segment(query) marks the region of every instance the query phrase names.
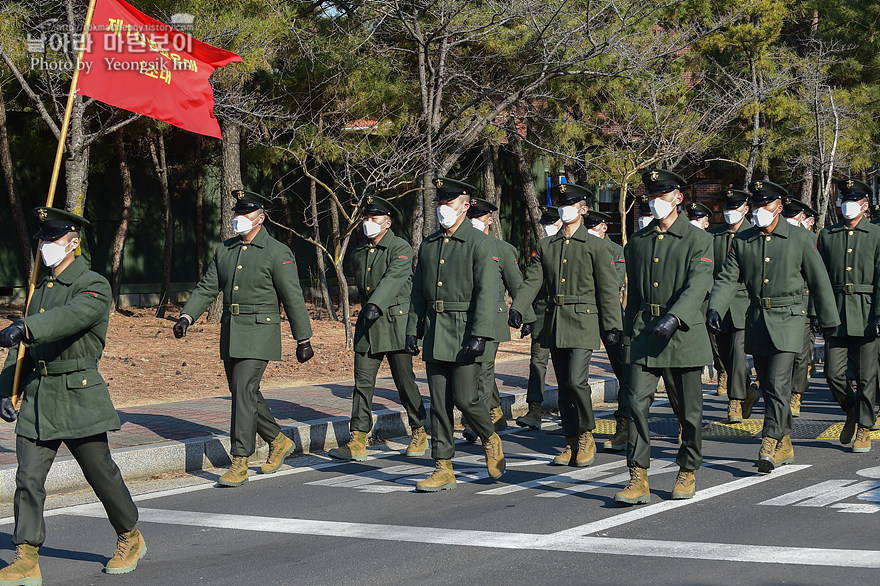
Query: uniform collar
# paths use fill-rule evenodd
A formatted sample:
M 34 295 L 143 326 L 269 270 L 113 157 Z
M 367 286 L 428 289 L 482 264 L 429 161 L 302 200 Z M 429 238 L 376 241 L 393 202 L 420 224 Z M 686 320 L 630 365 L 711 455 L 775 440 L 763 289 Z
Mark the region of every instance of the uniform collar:
M 387 249 L 390 242 L 394 239 L 395 235 L 391 229 L 389 229 L 379 242 L 379 243 L 374 246 L 369 239 L 357 247 L 357 250 L 367 249 L 373 247 L 383 249 Z
M 786 221 L 780 214 L 776 228 L 768 235 L 776 237 L 787 238 L 793 233 L 793 230 L 806 230 L 803 228 L 793 226 Z M 761 229 L 755 226 L 754 228 L 754 233 L 748 237 L 748 241 L 750 242 L 760 237 L 767 236 Z
M 54 279 L 58 283 L 69 286 L 85 272 L 88 270 L 85 261 L 81 256 L 77 256 L 72 263 L 65 268 L 59 276 Z M 50 275 L 47 275 L 42 281 L 47 281 L 51 279 Z
M 661 232 L 658 227 L 658 222 L 655 218 L 645 229 L 639 232 L 643 232 L 642 237 L 654 237 L 660 234 L 668 234 L 678 238 L 682 238 L 686 235 L 688 230 L 692 227 L 689 222 L 685 214 L 679 212 L 679 215 L 666 232 Z
M 251 242 L 247 243 L 247 245 L 252 245 L 262 249 L 265 246 L 269 237 L 269 236 L 264 225 Z M 246 244 L 242 240 L 242 236 L 237 236 L 231 241 L 230 247 Z
M 857 230 L 863 232 L 869 232 L 867 225 L 871 223 L 869 219 L 864 216 L 859 222 L 852 230 Z M 847 228 L 844 222 L 840 222 L 833 225 L 828 228 L 829 233 L 833 233 L 845 230 L 850 230 L 850 228 Z
M 585 242 L 590 235 L 582 221 L 581 224 L 574 233 L 570 238 L 576 240 L 583 242 Z M 565 239 L 569 239 L 564 234 L 562 227 L 553 238 L 554 240 Z
M 455 239 L 463 242 L 471 238 L 477 233 L 483 234 L 475 229 L 469 221 L 464 221 L 455 231 L 449 238 Z M 445 232 L 442 228 L 431 235 L 428 239 L 433 240 L 447 237 Z

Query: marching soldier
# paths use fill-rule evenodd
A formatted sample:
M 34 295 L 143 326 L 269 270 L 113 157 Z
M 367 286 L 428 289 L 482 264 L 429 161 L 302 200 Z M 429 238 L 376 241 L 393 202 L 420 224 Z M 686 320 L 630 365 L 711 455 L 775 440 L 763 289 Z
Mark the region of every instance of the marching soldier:
M 279 304 L 283 304 L 293 336 L 297 340 L 296 357 L 301 364 L 315 355 L 309 341 L 312 332 L 293 255 L 288 247 L 271 237 L 263 227 L 270 200 L 258 194 L 244 190 L 234 190 L 233 227 L 237 235 L 218 245 L 204 277 L 193 291 L 173 329 L 175 338 L 184 338 L 188 329 L 216 298 L 219 292 L 223 293 L 220 350 L 232 399 L 230 434 L 232 465 L 218 480 L 218 485 L 226 487 L 239 486 L 248 480 L 248 459 L 255 451 L 256 434 L 269 444 L 269 457 L 259 470 L 264 474 L 275 473 L 294 448 L 293 442 L 282 433 L 260 391 L 261 379 L 269 360 L 281 360 L 281 320 Z
M 807 314 L 804 293 L 807 287 L 822 329 L 834 328 L 840 324 L 829 279 L 810 234 L 781 220 L 782 200 L 788 194 L 784 188 L 768 181 L 753 181 L 749 187 L 755 227 L 746 230 L 734 238 L 723 268 L 712 290 L 707 317 L 708 327 L 717 333 L 721 330 L 721 314 L 726 313 L 734 299 L 740 283 L 745 283 L 751 300 L 746 320 L 745 350 L 752 355 L 765 401 L 765 416 L 762 443 L 759 452 L 758 467 L 761 472 L 768 473 L 778 466 L 794 461 L 794 453 L 790 438 L 791 422 L 790 400 L 794 359 L 803 348 L 803 335 Z
M 616 503 L 641 504 L 651 502 L 646 469 L 650 466 L 650 432 L 648 422 L 649 410 L 660 378 L 664 377 L 670 402 L 681 426 L 681 445 L 676 459 L 680 468 L 672 492 L 672 499 L 691 499 L 695 492 L 695 471 L 701 466 L 702 392 L 702 369 L 713 361 L 703 315 L 707 295 L 712 283 L 712 236 L 692 226 L 677 209 L 683 198 L 681 190 L 685 180 L 672 171 L 651 168 L 642 175 L 654 220 L 645 228 L 634 234 L 626 249 L 628 296 L 625 314 L 625 333 L 631 338 L 630 421 L 627 456 L 631 479 L 628 485 L 614 496 Z
M 540 291 L 532 306 L 536 318 L 533 324 L 522 324 L 523 334 L 530 333 L 532 337 L 530 354 L 529 377 L 527 392 L 527 400 L 528 410 L 526 414 L 516 419 L 516 424 L 521 427 L 527 427 L 531 429 L 541 429 L 543 416 L 542 405 L 544 399 L 545 377 L 550 354 L 550 349 L 542 345 L 542 334 L 547 310 L 547 298 L 546 291 Z M 539 223 L 542 227 L 543 237 L 548 238 L 554 236 L 563 225 L 556 207 L 544 207 Z M 536 247 L 531 254 L 532 262 L 537 255 Z
M 15 526 L 11 541 L 16 547 L 14 561 L 0 571 L 0 585 L 42 584 L 37 552 L 45 540 L 45 481 L 62 442 L 69 449 L 102 504 L 117 535 L 116 552 L 103 569 L 107 574 L 131 573 L 146 552 L 144 538 L 136 527 L 138 512 L 109 449 L 107 431 L 120 430 L 120 421 L 111 400 L 108 389 L 97 368 L 104 348 L 111 304 L 111 290 L 107 279 L 89 270 L 84 259 L 74 254 L 80 242 L 80 230 L 91 225 L 83 218 L 60 209 L 41 207 L 34 210 L 40 221 L 40 251 L 43 262 L 50 270 L 38 283 L 28 306 L 27 315 L 0 332 L 0 346 L 10 348 L 0 379 L 0 417 L 9 422 L 16 420 L 16 455 L 18 463 L 15 494 Z M 18 414 L 11 398 L 19 342 L 24 342 L 26 349 L 21 376 L 22 400 Z
M 487 342 L 480 373 L 480 391 L 490 410 L 490 413 L 496 432 L 507 428 L 507 422 L 501 407 L 501 400 L 495 377 L 495 359 L 500 342 L 511 340 L 507 319 L 507 294 L 516 292 L 523 279 L 517 261 L 517 251 L 512 245 L 496 238 L 490 233 L 490 227 L 494 221 L 493 214 L 498 209 L 496 205 L 483 198 L 472 198 L 467 214 L 474 228 L 486 234 L 495 247 L 493 257 L 498 264 L 501 280 L 496 318 L 496 338 Z M 531 333 L 535 319 L 534 312 L 530 309 L 523 326 L 522 338 Z M 466 426 L 463 432 L 465 439 L 473 444 L 478 437 L 470 427 Z
M 481 399 L 479 388 L 480 366 L 487 345 L 497 334 L 498 293 L 501 287 L 498 267 L 493 257 L 494 247 L 488 237 L 472 227 L 466 216 L 474 189 L 470 184 L 446 178 L 436 178 L 438 220 L 441 228 L 423 240 L 419 253 L 419 261 L 415 271 L 407 326 L 406 351 L 414 356 L 419 354 L 418 339 L 422 339 L 431 399 L 432 453 L 436 466 L 434 472 L 415 486 L 418 492 L 432 492 L 456 488 L 456 482 L 451 460 L 455 452 L 453 433 L 453 406 L 458 407 L 483 443 L 488 473 L 491 479 L 499 479 L 506 468 L 501 441 L 495 431 L 486 402 Z
M 523 314 L 527 313 L 540 291 L 545 291 L 548 305 L 541 334 L 542 346 L 549 347 L 558 382 L 558 401 L 563 430 L 567 443 L 565 450 L 552 461 L 557 465 L 589 466 L 594 460 L 595 444 L 592 432 L 595 428 L 589 374 L 592 352 L 599 347 L 600 329 L 605 332 L 604 343 L 608 346 L 620 345 L 622 325 L 619 304 L 619 290 L 610 247 L 589 234 L 583 222 L 591 192 L 575 184 L 557 185 L 555 201 L 564 227 L 559 233 L 538 242 L 536 255 L 515 295 L 509 314 L 509 325 L 516 329 L 523 325 Z
M 715 341 L 724 369 L 729 400 L 727 423 L 739 423 L 749 418 L 753 407 L 758 398 L 758 390 L 751 385 L 749 367 L 744 345 L 746 312 L 749 304 L 748 293 L 744 285 L 740 284 L 729 309 L 722 318 L 720 333 L 709 335 Z M 707 230 L 713 237 L 714 267 L 713 276 L 716 280 L 720 273 L 734 237 L 753 226 L 745 217 L 749 210 L 748 202 L 749 192 L 733 189 L 728 189 L 722 192 L 725 224 Z M 719 388 L 721 383 L 719 376 Z
M 363 306 L 355 326 L 354 341 L 355 356 L 354 369 L 355 385 L 352 398 L 351 439 L 347 445 L 329 451 L 330 456 L 346 460 L 367 460 L 366 437 L 372 427 L 372 402 L 378 370 L 384 356 L 387 360 L 402 404 L 406 411 L 413 437 L 405 453 L 411 457 L 424 455 L 427 448 L 427 434 L 425 430 L 426 411 L 416 382 L 411 355 L 404 351 L 412 281 L 412 247 L 391 230 L 395 209 L 388 201 L 375 196 L 367 196 L 363 211 L 363 229 L 367 241 L 354 249 L 351 255 L 351 264 L 354 278 Z
M 855 438 L 852 448 L 853 452 L 869 452 L 871 448 L 870 428 L 874 425 L 874 407 L 878 381 L 877 338 L 880 334 L 880 227 L 871 224 L 867 216 L 871 187 L 860 181 L 849 179 L 838 182 L 838 189 L 842 199 L 843 221 L 823 229 L 818 238 L 818 249 L 830 278 L 841 323 L 838 327 L 825 333 L 825 376 L 833 395 L 846 414 L 846 420 L 839 438 L 841 443 L 847 444 Z M 847 383 L 847 364 L 850 356 L 854 362 L 854 377 L 857 383 L 855 392 Z
M 708 230 L 713 211 L 704 204 L 697 202 L 691 202 L 686 205 L 686 211 L 689 222 L 696 227 L 702 230 Z

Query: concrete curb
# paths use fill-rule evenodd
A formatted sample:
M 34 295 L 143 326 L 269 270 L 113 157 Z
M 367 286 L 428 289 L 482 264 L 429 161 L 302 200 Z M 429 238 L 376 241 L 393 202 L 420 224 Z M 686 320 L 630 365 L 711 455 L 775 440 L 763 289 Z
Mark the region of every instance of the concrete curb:
M 213 435 L 177 441 L 169 441 L 112 450 L 113 458 L 126 481 L 140 480 L 167 473 L 192 473 L 225 466 L 231 463 L 229 435 Z M 339 416 L 283 426 L 283 432 L 294 440 L 296 447 L 295 453 L 308 453 L 330 449 L 348 441 L 350 416 Z M 59 494 L 89 489 L 88 484 L 75 460 L 70 456 L 55 459 L 46 481 L 46 494 Z M 410 434 L 405 412 L 402 408 L 374 411 L 372 437 L 387 438 L 400 437 Z M 590 381 L 593 404 L 617 401 L 618 381 L 609 377 L 595 377 Z M 510 420 L 527 413 L 526 389 L 501 393 L 502 409 Z M 15 488 L 16 464 L 0 466 L 0 502 L 7 503 L 12 501 Z M 545 390 L 543 406 L 545 411 L 557 409 L 557 387 L 548 385 Z M 268 445 L 257 437 L 257 450 L 251 460 L 259 462 L 268 456 Z M 461 415 L 456 409 L 455 420 L 459 424 Z M 430 428 L 430 410 L 427 423 Z

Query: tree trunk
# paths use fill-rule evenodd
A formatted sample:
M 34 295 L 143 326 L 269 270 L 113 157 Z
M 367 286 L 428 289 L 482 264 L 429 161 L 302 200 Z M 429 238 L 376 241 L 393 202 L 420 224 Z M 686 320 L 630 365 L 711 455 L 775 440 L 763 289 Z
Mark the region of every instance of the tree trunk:
M 752 126 L 751 141 L 744 180 L 743 190 L 748 189 L 748 186 L 752 179 L 759 149 L 761 140 L 760 133 L 760 113 L 758 93 L 758 79 L 755 61 L 753 57 L 750 60 L 751 83 L 755 93 L 754 98 L 754 104 L 755 110 L 752 117 Z
M 542 237 L 540 222 L 541 213 L 540 208 L 540 204 L 531 171 L 531 165 L 527 158 L 522 142 L 521 138 L 517 132 L 509 132 L 508 136 L 515 159 L 517 171 L 517 177 L 522 188 L 528 210 L 530 223 L 532 228 L 532 232 L 537 240 Z
M 196 202 L 196 230 L 195 230 L 197 266 L 197 281 L 201 280 L 204 274 L 204 260 L 203 256 L 204 252 L 204 200 L 205 178 L 205 167 L 203 158 L 204 138 L 198 135 L 195 162 L 197 169 Z
M 0 167 L 3 172 L 17 235 L 22 261 L 23 274 L 25 282 L 29 282 L 34 260 L 27 228 L 25 216 L 15 181 L 13 164 L 8 136 L 5 102 L 2 91 L 0 86 Z
M 433 190 L 432 177 L 430 172 L 426 172 L 419 176 L 419 185 L 420 189 L 416 191 L 414 199 L 411 229 L 411 243 L 414 253 L 413 263 L 416 265 L 418 260 L 418 254 L 421 243 L 425 236 L 424 232 L 425 214 L 426 209 L 425 205 L 426 193 L 429 189 Z
M 813 187 L 814 177 L 812 167 L 808 164 L 804 170 L 800 193 L 800 200 L 811 206 L 813 205 Z
M 151 128 L 149 135 L 149 148 L 154 170 L 159 181 L 163 199 L 164 223 L 165 225 L 160 300 L 155 317 L 164 318 L 167 305 L 170 295 L 170 282 L 173 242 L 174 235 L 167 164 L 163 132 L 157 132 Z
M 495 178 L 495 168 L 493 156 L 493 147 L 489 144 L 488 140 L 483 140 L 481 144 L 482 174 L 483 182 L 484 198 L 500 208 Z M 503 240 L 504 238 L 501 227 L 500 218 L 500 209 L 493 213 L 493 222 L 490 229 L 492 234 L 497 238 Z
M 80 215 L 84 214 L 88 184 L 88 173 L 90 149 L 85 143 L 84 115 L 85 107 L 81 96 L 75 96 L 71 113 L 66 148 L 66 156 L 64 160 L 66 187 L 67 192 L 65 207 L 67 211 Z
M 342 238 L 341 233 L 338 209 L 335 200 L 331 200 L 331 221 L 332 239 L 334 243 L 334 268 L 336 273 L 339 291 L 342 319 L 344 325 L 347 348 L 353 348 L 353 333 L 351 323 L 350 299 L 349 295 L 347 282 L 343 268 L 343 263 L 348 237 Z
M 326 276 L 326 267 L 324 259 L 324 252 L 320 247 L 315 247 L 319 286 L 321 290 L 321 294 L 325 308 L 327 309 L 330 320 L 335 321 L 339 321 L 337 314 L 330 295 L 328 282 Z M 317 186 L 315 180 L 310 178 L 309 190 L 310 200 L 310 213 L 312 225 L 314 230 L 313 237 L 315 241 L 321 242 L 320 231 L 320 224 L 317 201 Z
M 121 129 L 114 133 L 114 144 L 120 172 L 122 187 L 122 206 L 119 223 L 114 238 L 112 249 L 111 272 L 111 284 L 113 307 L 118 310 L 124 260 L 124 250 L 128 235 L 132 211 L 133 190 L 130 170 L 125 149 L 124 130 Z

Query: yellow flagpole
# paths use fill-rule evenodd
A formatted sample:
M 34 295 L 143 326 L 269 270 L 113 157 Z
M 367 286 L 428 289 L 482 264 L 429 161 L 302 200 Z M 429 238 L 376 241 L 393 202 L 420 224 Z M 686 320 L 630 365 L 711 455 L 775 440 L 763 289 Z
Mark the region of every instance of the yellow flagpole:
M 90 0 L 85 20 L 80 44 L 60 133 L 49 189 L 46 202 L 46 207 L 53 207 L 55 194 L 73 106 L 79 77 L 80 67 L 86 47 L 90 27 L 95 8 L 96 0 Z M 12 403 L 17 404 L 23 363 L 26 350 L 24 344 L 20 342 L 17 357 L 12 389 Z M 39 275 L 39 250 L 35 256 L 24 315 L 28 314 L 29 307 Z

